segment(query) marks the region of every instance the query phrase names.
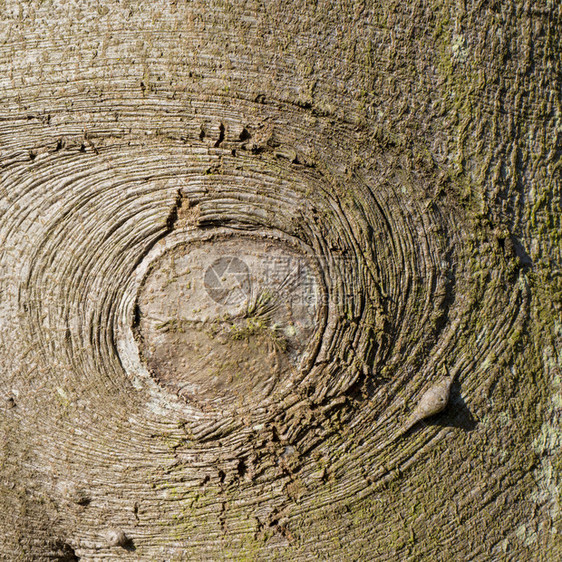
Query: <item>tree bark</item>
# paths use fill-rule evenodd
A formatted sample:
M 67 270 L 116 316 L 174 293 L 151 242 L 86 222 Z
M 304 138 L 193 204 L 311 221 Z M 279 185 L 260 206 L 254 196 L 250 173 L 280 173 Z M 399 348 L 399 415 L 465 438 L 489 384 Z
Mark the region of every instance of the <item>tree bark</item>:
M 59 3 L 48 0 L 23 3 L 6 0 L 0 13 L 0 482 L 0 550 L 5 560 L 558 560 L 562 554 L 560 502 L 562 311 L 560 171 L 562 10 L 560 2 L 491 2 L 237 1 Z M 453 378 L 445 410 L 429 401 L 445 388 Z

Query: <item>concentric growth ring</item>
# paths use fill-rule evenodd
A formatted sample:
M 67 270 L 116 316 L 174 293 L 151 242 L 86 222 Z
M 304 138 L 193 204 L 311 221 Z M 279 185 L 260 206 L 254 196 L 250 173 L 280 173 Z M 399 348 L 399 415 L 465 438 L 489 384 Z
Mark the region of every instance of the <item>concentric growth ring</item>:
M 229 546 L 241 552 L 274 520 L 296 535 L 304 522 L 319 521 L 345 504 L 363 501 L 398 470 L 424 456 L 424 445 L 436 432 L 422 434 L 415 450 L 391 446 L 404 419 L 405 405 L 422 395 L 447 357 L 452 373 L 469 372 L 474 359 L 463 353 L 462 330 L 476 306 L 470 280 L 464 281 L 462 219 L 445 200 L 429 196 L 431 176 L 410 176 L 398 148 L 377 149 L 350 124 L 311 116 L 300 107 L 205 96 L 186 103 L 179 98 L 154 102 L 120 99 L 121 122 L 101 106 L 95 115 L 97 136 L 80 137 L 65 122 L 47 129 L 39 122 L 4 154 L 0 188 L 2 207 L 0 226 L 2 317 L 11 328 L 0 335 L 6 372 L 2 382 L 24 408 L 43 413 L 38 419 L 20 422 L 37 443 L 34 465 L 43 467 L 55 490 L 63 479 L 83 483 L 92 502 L 73 516 L 82 552 L 96 552 L 97 538 L 90 531 L 102 519 L 127 528 L 134 504 L 145 506 L 135 522 L 135 545 L 157 558 L 162 540 L 170 551 L 198 555 L 200 544 L 185 539 L 195 528 L 211 553 Z M 507 333 L 518 325 L 526 307 L 525 287 L 521 284 L 509 297 L 487 296 L 487 307 L 501 309 L 497 325 L 488 328 L 485 342 L 500 354 Z M 154 537 L 154 520 L 162 524 L 162 536 Z M 158 120 L 158 132 L 142 127 Z

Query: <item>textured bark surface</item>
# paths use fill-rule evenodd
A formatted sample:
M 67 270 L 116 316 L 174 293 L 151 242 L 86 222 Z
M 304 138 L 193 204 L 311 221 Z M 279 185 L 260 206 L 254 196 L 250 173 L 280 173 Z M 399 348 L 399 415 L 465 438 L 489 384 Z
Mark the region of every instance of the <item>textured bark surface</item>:
M 559 2 L 347 1 L 24 2 L 5 0 L 0 15 L 0 552 L 6 560 L 540 560 L 557 560 L 562 555 L 560 506 L 562 297 L 560 177 L 562 8 Z M 251 282 L 261 290 L 236 310 L 212 309 L 204 294 L 224 305 L 226 294 L 200 289 L 206 265 L 204 246 L 219 277 L 227 270 L 244 293 L 243 269 L 230 258 L 256 263 Z M 279 272 L 280 257 L 303 260 L 315 281 L 305 289 L 273 283 L 276 301 L 271 305 L 265 269 L 267 252 Z M 447 410 L 406 430 L 421 398 L 447 374 L 454 377 Z M 169 303 L 193 285 L 202 302 L 187 313 Z M 161 255 L 170 279 L 150 277 L 159 263 Z M 308 291 L 313 299 L 297 309 L 293 298 Z M 196 265 L 168 266 L 175 255 Z

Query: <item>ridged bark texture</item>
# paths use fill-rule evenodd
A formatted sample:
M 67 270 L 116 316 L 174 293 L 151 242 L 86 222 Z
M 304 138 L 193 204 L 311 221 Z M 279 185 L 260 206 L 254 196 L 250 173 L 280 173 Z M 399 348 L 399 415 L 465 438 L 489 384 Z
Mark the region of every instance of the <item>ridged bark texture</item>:
M 375 1 L 233 0 L 76 2 L 3 0 L 0 4 L 0 555 L 7 560 L 476 560 L 553 561 L 562 558 L 560 496 L 562 384 L 561 69 L 562 6 L 559 1 Z M 446 409 L 424 401 L 430 418 L 415 407 L 447 378 L 453 377 Z

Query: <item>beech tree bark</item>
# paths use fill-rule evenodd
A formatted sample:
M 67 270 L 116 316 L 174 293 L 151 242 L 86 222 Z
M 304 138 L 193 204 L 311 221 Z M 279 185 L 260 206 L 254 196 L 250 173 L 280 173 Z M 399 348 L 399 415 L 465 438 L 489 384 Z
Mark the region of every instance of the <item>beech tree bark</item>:
M 561 4 L 550 0 L 512 1 L 417 0 L 413 2 L 234 0 L 73 2 L 4 0 L 0 12 L 0 552 L 5 560 L 557 560 L 562 556 L 560 503 L 562 308 L 560 171 L 561 153 Z M 430 417 L 418 416 L 420 399 L 452 376 L 446 410 Z

